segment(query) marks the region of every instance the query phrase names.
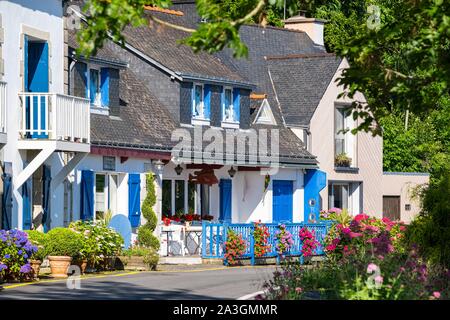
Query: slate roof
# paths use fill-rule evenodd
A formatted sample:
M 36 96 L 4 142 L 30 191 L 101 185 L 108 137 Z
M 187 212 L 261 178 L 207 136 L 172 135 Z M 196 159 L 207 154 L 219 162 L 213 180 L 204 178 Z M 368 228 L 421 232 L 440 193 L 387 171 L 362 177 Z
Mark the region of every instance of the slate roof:
M 189 33 L 172 28 L 152 22 L 151 26 L 143 26 L 135 28 L 130 26 L 125 29 L 124 34 L 127 43 L 139 50 L 169 69 L 182 76 L 191 76 L 212 79 L 229 81 L 251 85 L 251 83 L 247 81 L 236 71 L 231 69 L 221 62 L 219 58 L 204 52 L 194 53 L 190 47 L 179 43 L 179 41 L 189 36 Z
M 292 56 L 268 58 L 269 71 L 273 82 L 274 88 L 287 126 L 307 126 L 318 105 L 337 70 L 342 60 L 334 55 L 326 54 L 320 54 L 316 55 Z

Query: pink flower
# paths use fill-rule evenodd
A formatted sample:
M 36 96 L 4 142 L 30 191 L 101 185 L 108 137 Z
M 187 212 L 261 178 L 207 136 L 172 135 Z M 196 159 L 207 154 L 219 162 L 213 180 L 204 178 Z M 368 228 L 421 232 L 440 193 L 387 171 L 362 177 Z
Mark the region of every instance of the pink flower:
M 295 290 L 297 294 L 300 294 L 302 292 L 302 288 L 298 287 L 296 287 Z
M 331 244 L 327 246 L 326 245 L 326 250 L 329 251 L 334 251 L 336 249 L 336 245 L 332 244 Z
M 362 233 L 350 232 L 349 234 L 350 238 L 354 238 L 361 237 L 362 235 Z
M 379 275 L 374 278 L 375 282 L 375 283 L 380 284 L 384 283 L 383 282 L 383 277 Z
M 359 214 L 354 217 L 354 221 L 361 222 L 359 221 L 365 220 L 369 218 L 369 216 L 365 214 Z
M 434 292 L 433 293 L 433 297 L 437 299 L 439 299 L 441 296 L 440 292 L 436 291 Z
M 346 227 L 342 229 L 342 232 L 346 234 L 349 234 L 351 231 L 351 229 L 347 227 Z
M 378 268 L 378 266 L 376 264 L 372 263 L 370 263 L 367 268 L 367 273 L 371 273 L 377 270 Z

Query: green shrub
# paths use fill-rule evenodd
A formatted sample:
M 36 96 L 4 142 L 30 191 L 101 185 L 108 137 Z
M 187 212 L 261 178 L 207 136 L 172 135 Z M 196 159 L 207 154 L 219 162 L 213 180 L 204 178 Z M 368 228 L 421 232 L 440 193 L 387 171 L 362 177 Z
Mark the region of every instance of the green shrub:
M 152 248 L 159 251 L 160 243 L 159 239 L 153 234 L 158 222 L 157 217 L 153 209 L 156 202 L 156 197 L 154 183 L 154 174 L 146 174 L 146 185 L 147 193 L 146 197 L 143 202 L 142 209 L 142 213 L 147 222 L 142 226 L 138 230 L 138 241 L 139 245 Z
M 143 226 L 138 229 L 138 243 L 143 246 L 152 248 L 155 250 L 159 250 L 160 246 L 160 240 L 154 235 L 152 230 L 145 226 Z
M 123 243 L 123 237 L 114 230 L 108 227 L 107 226 L 104 221 L 83 221 L 79 220 L 71 223 L 69 227 L 71 229 L 75 232 L 81 234 L 84 240 L 80 255 L 80 259 L 87 259 L 92 265 L 102 261 L 107 257 L 111 257 L 117 255 L 121 250 Z
M 432 263 L 438 264 L 444 267 L 450 268 L 450 184 L 450 170 L 444 174 L 440 180 L 431 184 L 424 192 L 422 197 L 423 203 L 423 208 L 421 213 L 411 224 L 406 235 L 407 242 L 410 244 L 417 244 L 422 254 Z
M 39 260 L 43 261 L 45 259 L 46 255 L 45 249 L 46 245 L 46 242 L 48 238 L 48 235 L 42 232 L 35 230 L 26 230 L 28 231 L 24 231 L 28 234 L 28 238 L 32 244 L 36 246 L 38 249 L 30 258 L 35 260 Z
M 130 257 L 132 256 L 136 256 L 143 257 L 143 262 L 148 265 L 150 269 L 155 270 L 157 265 L 159 261 L 159 256 L 156 250 L 152 248 L 139 246 L 134 246 L 129 249 L 122 251 L 122 255 Z
M 51 256 L 69 256 L 77 259 L 84 246 L 84 239 L 82 235 L 72 230 L 65 228 L 56 228 L 49 231 L 47 235 L 48 236 L 45 249 L 45 254 Z

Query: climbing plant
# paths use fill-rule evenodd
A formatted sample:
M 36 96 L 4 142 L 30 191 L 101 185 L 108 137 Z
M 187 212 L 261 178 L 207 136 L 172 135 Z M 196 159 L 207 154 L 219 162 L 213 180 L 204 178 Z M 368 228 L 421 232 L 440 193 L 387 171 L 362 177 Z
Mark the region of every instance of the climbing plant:
M 160 246 L 159 240 L 153 233 L 157 225 L 157 218 L 156 214 L 153 209 L 156 202 L 156 198 L 154 182 L 154 175 L 150 173 L 146 175 L 146 185 L 147 193 L 146 197 L 143 202 L 142 209 L 142 213 L 146 221 L 147 222 L 138 229 L 138 244 L 144 246 L 153 248 L 158 250 Z

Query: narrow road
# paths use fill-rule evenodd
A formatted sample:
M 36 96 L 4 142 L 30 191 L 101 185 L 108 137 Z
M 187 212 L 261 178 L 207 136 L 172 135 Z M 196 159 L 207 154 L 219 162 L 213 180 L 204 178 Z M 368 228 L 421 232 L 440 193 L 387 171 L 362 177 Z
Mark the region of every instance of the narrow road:
M 271 278 L 275 267 L 271 266 L 263 267 L 243 267 L 229 268 L 223 267 L 212 269 L 197 269 L 177 271 L 168 271 L 125 273 L 121 273 L 81 279 L 80 289 L 68 289 L 66 281 L 56 280 L 44 281 L 27 285 L 3 284 L 4 289 L 0 291 L 0 299 L 86 299 L 90 300 L 101 299 L 112 300 L 117 299 L 122 300 L 133 299 L 182 299 L 186 300 L 207 299 L 235 299 L 256 291 L 260 291 L 265 281 Z

